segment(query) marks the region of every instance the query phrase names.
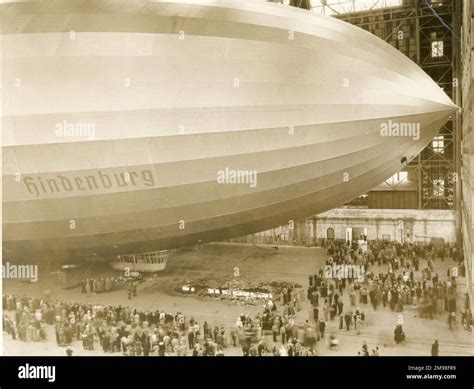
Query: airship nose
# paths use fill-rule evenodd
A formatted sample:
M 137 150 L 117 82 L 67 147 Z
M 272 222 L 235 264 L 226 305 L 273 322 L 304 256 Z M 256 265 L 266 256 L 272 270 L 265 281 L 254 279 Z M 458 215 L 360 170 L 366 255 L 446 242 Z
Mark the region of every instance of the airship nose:
M 439 104 L 439 108 L 442 110 L 446 110 L 452 112 L 454 112 L 460 108 L 460 107 L 455 104 L 443 88 L 436 83 L 433 79 L 420 68 L 415 64 L 413 62 L 413 66 L 416 66 L 419 73 L 422 73 L 424 78 L 423 82 L 418 82 L 421 80 L 414 80 L 419 83 L 418 88 L 423 88 L 423 97 L 427 100 L 434 103 Z
M 439 101 L 443 101 L 443 105 L 448 109 L 453 112 L 460 109 L 460 107 L 454 103 L 444 90 L 444 89 L 437 84 L 436 84 L 434 80 L 432 80 L 433 84 L 437 87 L 439 88 Z

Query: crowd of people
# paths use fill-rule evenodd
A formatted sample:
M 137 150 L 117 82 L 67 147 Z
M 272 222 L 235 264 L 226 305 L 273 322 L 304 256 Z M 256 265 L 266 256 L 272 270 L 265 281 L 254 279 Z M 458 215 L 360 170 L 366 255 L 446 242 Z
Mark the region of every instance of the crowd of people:
M 355 277 L 328 277 L 323 266 L 308 277 L 308 290 L 288 284 L 273 294 L 273 299 L 265 302 L 261 312 L 254 317 L 241 313 L 233 326 L 210 325 L 206 320 L 202 324 L 180 312 L 174 314 L 161 310 L 141 310 L 123 306 L 109 306 L 68 301 L 50 301 L 49 296 L 38 298 L 3 295 L 3 307 L 8 314 L 3 315 L 4 331 L 20 341 L 44 341 L 47 337 L 46 326 L 54 326 L 57 346 L 67 348 L 78 340 L 87 351 L 99 349 L 104 353 L 119 353 L 129 356 L 170 355 L 221 356 L 228 347 L 240 347 L 244 356 L 310 356 L 318 354 L 318 349 L 324 345 L 331 350 L 339 348 L 338 332 L 360 335 L 369 316 L 374 319 L 382 308 L 399 313 L 409 306 L 417 308 L 420 319 L 430 319 L 446 314 L 450 330 L 454 326 L 459 312 L 464 329 L 471 331 L 472 321 L 468 294 L 461 305 L 458 301 L 456 276 L 448 271 L 444 280 L 434 271 L 434 247 L 383 241 L 371 241 L 366 251 L 360 249 L 356 243 L 333 242 L 328 246 L 326 265 L 358 265 L 364 270 L 362 279 Z M 116 280 L 107 278 L 83 280 L 81 290 L 85 294 L 106 292 L 114 288 Z M 405 343 L 403 315 L 399 314 L 393 333 L 394 344 Z M 378 346 L 369 351 L 365 341 L 358 355 L 379 356 Z M 128 297 L 136 296 L 136 282 L 128 282 L 127 288 Z M 308 308 L 307 319 L 296 319 L 296 314 Z M 438 352 L 437 341 L 431 353 Z M 72 349 L 66 348 L 68 356 Z M 444 250 L 439 258 L 444 259 Z M 427 264 L 421 269 L 421 263 Z
M 23 341 L 38 341 L 45 340 L 44 326 L 54 324 L 57 346 L 62 347 L 70 346 L 74 340 L 80 340 L 85 351 L 99 348 L 105 353 L 121 353 L 128 356 L 171 355 L 182 356 L 186 355 L 203 356 L 223 355 L 223 350 L 227 345 L 228 335 L 223 327 L 211 329 L 205 321 L 202 326 L 192 317 L 188 319 L 180 312 L 174 315 L 164 311 L 145 311 L 119 306 L 108 306 L 62 301 L 49 302 L 41 298 L 20 297 L 13 295 L 3 295 L 3 303 L 6 311 L 13 311 L 13 319 L 4 313 L 3 318 L 4 331 L 16 339 Z M 30 327 L 43 329 L 40 336 L 34 336 L 24 329 Z
M 302 325 L 297 324 L 294 317 L 300 300 L 299 294 L 294 292 L 293 288 L 290 287 L 283 290 L 280 298 L 284 308 L 279 313 L 276 306 L 273 301 L 269 301 L 265 304 L 263 312 L 258 314 L 253 319 L 248 315 L 241 314 L 237 319 L 235 326 L 235 331 L 232 332 L 233 346 L 237 345 L 236 339 L 238 338 L 242 346 L 242 354 L 245 356 L 264 356 L 268 355 L 281 356 L 311 356 L 316 354 L 316 343 L 324 334 L 324 326 L 322 326 L 322 333 L 307 321 Z M 265 334 L 270 334 L 271 341 L 265 337 Z
M 89 297 L 92 294 L 98 294 L 112 291 L 116 288 L 119 283 L 120 285 L 120 279 L 112 277 L 104 277 L 100 278 L 86 278 L 81 281 L 81 293 L 85 294 Z
M 472 315 L 470 308 L 469 295 L 465 293 L 463 306 L 459 304 L 456 278 L 466 272 L 461 265 L 448 269 L 444 281 L 434 269 L 434 260 L 437 258 L 444 262 L 447 251 L 457 259 L 456 249 L 437 248 L 432 245 L 421 246 L 416 244 L 382 241 L 371 241 L 366 251 L 361 250 L 355 241 L 350 245 L 343 242 L 334 242 L 329 245 L 327 251 L 328 257 L 326 265 L 357 265 L 363 268 L 364 277 L 362 281 L 357 278 L 327 278 L 322 268 L 315 274 L 309 276 L 308 298 L 313 308 L 313 317 L 316 321 L 321 315 L 321 299 L 322 301 L 322 314 L 325 320 L 333 320 L 339 315 L 339 329 L 353 329 L 357 331 L 364 322 L 365 314 L 363 309 L 354 307 L 371 305 L 374 312 L 378 310 L 380 305 L 394 312 L 403 312 L 405 306 L 417 307 L 419 317 L 432 319 L 436 316 L 446 315 L 449 329 L 453 328 L 457 315 L 460 314 L 463 327 L 472 332 Z M 403 328 L 403 315 L 399 315 L 399 320 L 394 331 L 394 339 L 396 343 L 403 343 L 405 339 Z M 347 291 L 349 307 L 345 309 L 341 296 Z M 420 263 L 427 263 L 424 268 L 420 270 Z M 383 264 L 386 271 L 380 271 Z

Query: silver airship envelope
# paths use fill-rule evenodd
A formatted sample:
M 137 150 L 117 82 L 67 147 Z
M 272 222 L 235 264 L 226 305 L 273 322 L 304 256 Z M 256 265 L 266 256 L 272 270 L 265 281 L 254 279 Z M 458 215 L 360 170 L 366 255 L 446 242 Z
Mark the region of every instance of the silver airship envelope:
M 338 20 L 290 7 L 256 1 L 230 0 L 186 0 L 164 1 L 124 0 L 47 0 L 31 2 L 5 1 L 0 5 L 2 17 L 3 124 L 3 237 L 5 258 L 19 256 L 81 256 L 144 252 L 230 238 L 271 228 L 331 209 L 365 193 L 401 169 L 429 143 L 456 108 L 444 92 L 416 64 L 383 41 L 365 31 Z

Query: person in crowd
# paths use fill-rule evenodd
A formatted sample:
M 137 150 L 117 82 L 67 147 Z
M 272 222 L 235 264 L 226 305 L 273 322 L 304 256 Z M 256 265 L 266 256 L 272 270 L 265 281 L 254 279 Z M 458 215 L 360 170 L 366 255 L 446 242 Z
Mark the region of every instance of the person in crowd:
M 398 324 L 395 329 L 394 332 L 394 339 L 397 345 L 398 344 L 403 343 L 405 339 L 405 335 L 401 324 Z
M 439 345 L 438 340 L 435 340 L 433 344 L 432 343 L 431 352 L 431 356 L 439 356 Z

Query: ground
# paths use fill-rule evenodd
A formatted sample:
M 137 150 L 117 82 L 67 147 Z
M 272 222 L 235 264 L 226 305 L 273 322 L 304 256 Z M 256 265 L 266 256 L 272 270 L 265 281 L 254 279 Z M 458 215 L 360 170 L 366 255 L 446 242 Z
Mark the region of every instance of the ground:
M 216 243 L 202 246 L 201 250 L 181 250 L 170 258 L 166 269 L 156 277 L 141 284 L 137 296 L 129 303 L 125 289 L 86 297 L 78 288 L 64 290 L 55 279 L 54 274 L 43 274 L 40 266 L 39 282 L 27 283 L 16 280 L 4 280 L 3 292 L 32 296 L 43 296 L 45 291 L 49 290 L 53 299 L 114 305 L 126 305 L 147 310 L 163 309 L 173 313 L 182 311 L 187 317 L 194 316 L 199 323 L 206 321 L 210 324 L 223 325 L 229 328 L 235 324 L 237 316 L 243 313 L 253 316 L 262 311 L 262 304 L 252 305 L 242 305 L 207 297 L 184 296 L 174 291 L 185 283 L 202 284 L 215 287 L 232 280 L 242 285 L 254 285 L 276 281 L 298 283 L 306 289 L 309 275 L 325 264 L 326 254 L 323 248 L 281 247 L 276 251 L 270 246 L 259 246 L 239 244 Z M 358 335 L 353 331 L 338 330 L 338 319 L 327 323 L 326 334 L 333 333 L 341 340 L 337 350 L 329 350 L 326 343 L 318 342 L 318 355 L 357 355 L 365 339 L 370 350 L 379 345 L 380 355 L 430 355 L 431 345 L 436 338 L 440 344 L 440 355 L 474 355 L 474 343 L 472 334 L 463 329 L 459 321 L 453 330 L 449 330 L 447 324 L 447 314 L 436 315 L 434 320 L 418 318 L 416 308 L 405 305 L 403 316 L 406 341 L 404 345 L 394 345 L 393 331 L 401 314 L 380 306 L 376 313 L 370 305 L 360 305 L 366 313 L 366 321 Z M 47 341 L 38 343 L 13 341 L 9 335 L 3 338 L 5 355 L 65 355 L 64 349 L 57 347 L 53 328 L 49 325 Z M 455 266 L 454 262 L 447 260 L 443 262 L 436 260 L 435 270 L 444 281 L 447 268 Z M 77 340 L 72 346 L 75 355 L 103 355 L 101 350 L 85 351 Z M 103 271 L 102 264 L 92 264 L 82 269 L 82 276 L 96 275 Z M 296 316 L 297 322 L 303 323 L 309 318 L 308 303 L 304 302 Z M 463 302 L 465 290 L 464 278 L 458 278 L 459 307 Z M 226 348 L 225 355 L 242 355 L 240 348 Z M 387 270 L 385 265 L 374 269 L 375 273 Z M 348 296 L 344 295 L 344 305 L 349 306 Z M 427 265 L 421 260 L 420 270 Z M 420 277 L 420 271 L 414 277 Z M 271 344 L 271 337 L 266 338 Z

